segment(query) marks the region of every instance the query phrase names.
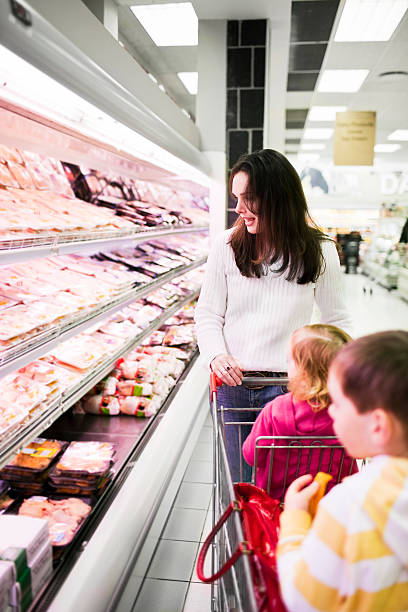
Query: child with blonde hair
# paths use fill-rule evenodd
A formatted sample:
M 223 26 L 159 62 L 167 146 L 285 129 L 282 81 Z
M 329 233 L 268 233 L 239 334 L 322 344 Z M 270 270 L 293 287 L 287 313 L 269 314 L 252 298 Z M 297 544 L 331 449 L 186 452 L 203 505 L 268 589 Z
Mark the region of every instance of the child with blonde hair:
M 256 440 L 260 436 L 286 436 L 280 440 L 275 437 L 273 446 L 286 446 L 289 441 L 286 437 L 308 436 L 300 443 L 309 447 L 314 441 L 308 437 L 318 438 L 335 435 L 331 418 L 328 413 L 329 397 L 327 389 L 327 378 L 330 365 L 340 349 L 352 339 L 346 332 L 332 325 L 315 324 L 301 327 L 292 334 L 288 354 L 288 362 L 289 392 L 276 398 L 264 407 L 258 416 L 249 435 L 243 445 L 243 455 L 248 464 L 254 465 Z M 324 440 L 324 444 L 334 447 L 311 452 L 307 450 L 267 449 L 263 450 L 260 446 L 271 446 L 271 440 L 258 440 L 256 485 L 267 490 L 273 498 L 283 498 L 284 492 L 291 482 L 300 475 L 310 473 L 315 474 L 319 471 L 325 471 L 333 475 L 332 486 L 342 478 L 356 471 L 355 463 L 340 449 L 337 439 Z M 271 452 L 273 469 L 269 471 Z
M 328 387 L 331 399 L 329 410 L 337 436 L 352 457 L 372 457 L 371 461 L 358 473 L 344 480 L 319 502 L 314 520 L 310 513 L 310 503 L 319 488 L 310 474 L 293 481 L 286 494 L 278 545 L 278 571 L 282 598 L 289 612 L 335 611 L 340 612 L 402 612 L 408 609 L 408 331 L 386 331 L 359 338 L 343 348 L 334 360 L 329 370 Z

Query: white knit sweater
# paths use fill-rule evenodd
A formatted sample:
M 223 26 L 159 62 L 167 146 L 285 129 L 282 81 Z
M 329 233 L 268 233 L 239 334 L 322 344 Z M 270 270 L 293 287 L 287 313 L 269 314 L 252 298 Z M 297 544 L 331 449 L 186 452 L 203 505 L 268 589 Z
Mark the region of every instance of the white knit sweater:
M 320 311 L 320 322 L 335 325 L 351 333 L 351 320 L 344 306 L 341 271 L 338 254 L 334 242 L 326 239 L 322 244 L 325 267 L 317 282 L 304 285 L 285 280 L 286 272 L 281 275 L 275 272 L 279 264 L 270 267 L 267 275 L 257 279 L 242 276 L 235 262 L 234 253 L 228 242 L 233 229 L 229 229 L 216 237 L 208 259 L 205 277 L 195 314 L 196 328 L 201 356 L 208 366 L 214 357 L 222 353 L 228 353 L 237 359 L 243 370 L 287 371 L 286 354 L 290 337 L 293 331 L 302 326 L 310 323 L 314 300 Z

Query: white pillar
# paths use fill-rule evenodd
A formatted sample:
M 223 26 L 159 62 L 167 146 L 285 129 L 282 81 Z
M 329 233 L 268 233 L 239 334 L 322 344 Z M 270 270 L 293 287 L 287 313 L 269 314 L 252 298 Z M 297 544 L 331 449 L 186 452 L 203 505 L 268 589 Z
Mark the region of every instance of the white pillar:
M 117 41 L 118 37 L 118 8 L 114 0 L 83 0 L 86 5 L 112 35 Z
M 201 148 L 209 160 L 211 165 L 210 208 L 210 238 L 224 229 L 226 225 L 226 77 L 227 55 L 227 20 L 199 20 L 198 66 L 198 90 L 196 106 L 196 121 L 200 132 Z

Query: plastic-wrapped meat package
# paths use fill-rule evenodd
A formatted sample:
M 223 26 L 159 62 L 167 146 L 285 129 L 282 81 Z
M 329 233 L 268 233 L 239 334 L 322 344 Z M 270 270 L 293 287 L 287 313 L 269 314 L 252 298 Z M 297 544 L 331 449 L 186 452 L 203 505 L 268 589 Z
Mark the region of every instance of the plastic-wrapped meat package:
M 120 403 L 117 397 L 107 395 L 97 394 L 99 395 L 94 395 L 83 398 L 81 402 L 82 407 L 85 413 L 105 415 L 114 416 L 120 414 Z
M 59 390 L 62 394 L 67 390 L 74 387 L 82 380 L 83 376 L 77 371 L 72 369 L 67 366 L 65 367 L 61 365 L 53 364 L 54 370 Z
M 18 287 L 9 285 L 5 283 L 0 283 L 0 293 L 6 297 L 17 302 L 29 303 L 38 299 L 38 295 L 32 293 L 26 290 L 22 287 Z
M 12 162 L 20 164 L 24 162 L 23 161 L 20 151 L 14 147 L 8 147 L 4 145 L 0 145 L 0 160 L 3 162 Z
M 93 337 L 80 334 L 60 344 L 47 354 L 47 358 L 59 362 L 64 365 L 68 365 L 84 372 L 99 363 L 106 353 L 106 348 L 103 344 Z
M 135 310 L 135 304 L 131 304 L 127 307 L 131 312 L 129 318 L 136 324 L 143 328 L 147 327 L 151 322 L 162 315 L 163 311 L 161 307 L 149 304 L 142 306 Z
M 117 383 L 116 388 L 119 395 L 126 396 L 133 396 L 137 397 L 142 396 L 148 396 L 152 395 L 153 391 L 153 387 L 151 383 L 140 383 L 135 380 L 118 380 Z
M 166 355 L 171 355 L 175 357 L 180 360 L 187 360 L 190 356 L 188 352 L 182 349 L 174 347 L 150 346 L 140 346 L 136 348 L 136 353 L 143 353 L 149 355 L 159 354 Z
M 125 339 L 131 338 L 141 333 L 142 330 L 137 325 L 133 324 L 129 321 L 124 321 L 120 322 L 110 321 L 103 325 L 99 328 L 100 332 L 119 337 Z
M 119 367 L 121 371 L 124 378 L 132 380 L 136 380 L 143 383 L 150 383 L 154 382 L 155 378 L 154 367 L 151 362 L 145 362 L 142 364 L 138 361 L 132 361 L 125 359 L 120 365 Z
M 91 510 L 91 506 L 79 498 L 53 499 L 41 496 L 35 496 L 25 500 L 19 509 L 18 514 L 47 520 L 48 524 L 50 541 L 53 546 L 64 546 L 71 542 L 78 529 Z
M 33 330 L 38 326 L 38 323 L 31 315 L 29 306 L 19 304 L 0 312 L 0 341 L 5 341 Z
M 153 346 L 156 345 L 161 345 L 165 336 L 165 332 L 157 330 L 157 331 L 153 332 L 143 343 L 144 344 Z
M 57 382 L 56 366 L 39 359 L 30 363 L 24 367 L 20 368 L 18 372 L 31 379 L 40 383 L 48 385 L 52 384 Z
M 26 161 L 26 166 L 32 178 L 35 188 L 39 190 L 52 190 L 53 186 L 48 173 L 41 165 L 41 162 L 37 163 L 27 163 Z
M 100 475 L 104 474 L 108 471 L 113 460 L 115 451 L 113 445 L 107 442 L 87 441 L 75 441 L 70 443 L 68 448 L 61 457 L 56 466 L 57 472 L 61 473 L 74 473 L 72 472 L 85 473 L 91 475 Z
M 111 335 L 97 331 L 91 335 L 96 339 L 98 343 L 104 347 L 106 354 L 110 354 L 118 350 L 123 344 L 123 338 L 116 336 Z
M 154 415 L 160 407 L 160 403 L 154 399 L 151 400 L 145 397 L 136 397 L 128 396 L 123 398 L 119 398 L 120 409 L 121 413 L 126 414 L 132 416 L 145 417 L 149 417 Z
M 0 436 L 3 436 L 11 431 L 21 423 L 27 416 L 27 412 L 22 408 L 17 406 L 9 407 L 4 407 L 0 405 Z
M 0 184 L 1 186 L 18 188 L 18 183 L 5 164 L 1 163 L 0 164 Z
M 17 305 L 17 303 L 16 301 L 2 295 L 0 295 L 0 311 L 4 310 L 13 306 Z
M 13 161 L 8 161 L 7 164 L 10 171 L 12 175 L 16 180 L 20 188 L 25 189 L 34 189 L 34 184 L 32 178 L 28 170 L 23 166 L 17 163 L 11 162 Z
M 179 345 L 188 344 L 195 341 L 194 330 L 194 326 L 189 324 L 184 325 L 172 326 L 166 331 L 163 341 L 163 346 L 170 345 Z

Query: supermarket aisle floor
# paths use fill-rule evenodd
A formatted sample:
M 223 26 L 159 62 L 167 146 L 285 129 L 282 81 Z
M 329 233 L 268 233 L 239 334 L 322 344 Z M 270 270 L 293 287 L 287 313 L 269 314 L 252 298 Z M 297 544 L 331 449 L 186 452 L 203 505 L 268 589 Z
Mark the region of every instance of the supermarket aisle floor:
M 149 571 L 142 593 L 133 612 L 210 612 L 211 587 L 199 582 L 196 573 L 196 562 L 200 543 L 210 531 L 211 518 L 212 446 L 212 423 L 209 415 L 201 432 L 168 521 Z M 344 275 L 347 305 L 353 319 L 354 335 L 358 336 L 386 329 L 397 328 L 408 329 L 408 305 L 395 295 L 375 284 L 362 275 Z
M 196 562 L 200 544 L 211 529 L 211 497 L 213 476 L 212 441 L 212 420 L 209 412 L 185 473 L 172 509 L 161 537 L 141 592 L 133 612 L 210 612 L 211 587 L 200 582 L 196 573 Z
M 404 329 L 408 330 L 408 303 L 404 301 L 395 294 L 395 291 L 388 291 L 362 275 L 344 275 L 346 300 L 349 311 L 353 319 L 354 327 L 354 335 L 359 336 L 388 329 Z

